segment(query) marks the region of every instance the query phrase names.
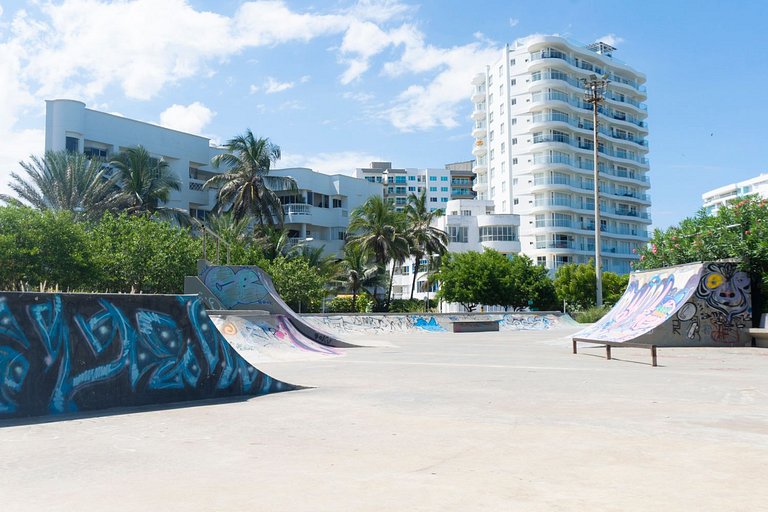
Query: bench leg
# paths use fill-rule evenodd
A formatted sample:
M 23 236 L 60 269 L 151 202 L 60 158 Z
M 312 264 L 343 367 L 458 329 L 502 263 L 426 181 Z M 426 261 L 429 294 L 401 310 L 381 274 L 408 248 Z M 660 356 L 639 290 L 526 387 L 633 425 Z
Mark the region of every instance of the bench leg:
M 606 345 L 606 358 L 607 360 L 611 360 L 611 347 L 610 345 Z
M 654 345 L 652 345 L 651 348 L 652 362 L 652 366 L 655 367 L 657 366 L 657 347 Z
M 573 354 L 577 354 L 577 342 L 574 338 L 573 343 Z

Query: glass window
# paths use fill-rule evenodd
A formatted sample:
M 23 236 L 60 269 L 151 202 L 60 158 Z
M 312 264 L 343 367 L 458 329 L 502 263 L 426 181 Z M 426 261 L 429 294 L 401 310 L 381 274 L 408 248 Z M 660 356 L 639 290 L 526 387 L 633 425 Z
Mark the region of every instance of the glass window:
M 441 191 L 444 192 L 448 192 L 449 188 L 448 190 L 448 187 L 441 187 Z
M 71 137 L 67 136 L 65 140 L 65 148 L 67 152 L 78 152 L 79 148 L 79 142 L 77 138 L 75 137 Z
M 517 232 L 515 226 L 505 225 L 507 226 L 502 225 L 498 226 L 485 226 L 480 228 L 480 242 L 499 241 L 513 241 L 517 240 Z
M 437 198 L 435 197 L 430 197 L 429 200 L 430 198 L 430 202 L 437 202 Z
M 451 243 L 468 243 L 468 228 L 464 226 L 448 226 L 448 231 L 449 239 Z
M 448 202 L 449 198 L 445 197 L 442 197 L 441 200 L 441 202 Z
M 441 176 L 440 181 L 448 181 L 448 176 Z
M 435 192 L 437 191 L 437 187 L 433 186 L 432 186 L 428 188 L 430 192 Z
M 437 181 L 437 177 L 435 176 L 430 176 L 429 179 L 429 181 Z

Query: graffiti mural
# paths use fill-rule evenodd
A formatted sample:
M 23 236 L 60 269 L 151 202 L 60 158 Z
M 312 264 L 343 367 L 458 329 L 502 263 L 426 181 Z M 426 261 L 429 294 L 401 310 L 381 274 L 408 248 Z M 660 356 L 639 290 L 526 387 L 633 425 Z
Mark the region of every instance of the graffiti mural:
M 692 264 L 631 274 L 629 285 L 621 299 L 601 321 L 577 333 L 574 338 L 618 342 L 628 341 L 671 346 L 706 346 L 743 345 L 750 341 L 747 330 L 751 325 L 751 305 L 750 282 L 748 275 L 737 268 L 737 264 L 732 262 L 709 262 L 702 264 Z
M 218 316 L 214 315 L 211 319 L 225 338 L 235 349 L 244 353 L 248 351 L 256 354 L 256 359 L 267 360 L 304 359 L 313 355 L 339 355 L 341 351 L 317 343 L 305 337 L 293 327 L 289 320 L 282 315 L 251 318 L 234 315 L 228 315 Z
M 209 319 L 199 299 L 194 296 L 113 295 L 20 293 L 8 292 L 0 295 L 0 419 L 103 409 L 111 407 L 144 405 L 223 397 L 258 395 L 294 389 L 294 386 L 273 379 L 244 361 L 221 336 Z
M 695 294 L 695 300 L 690 301 L 678 310 L 672 322 L 673 335 L 683 337 L 693 343 L 708 343 L 731 345 L 743 345 L 751 340 L 746 330 L 751 326 L 751 284 L 748 274 L 738 269 L 736 264 L 731 262 L 712 262 L 705 264 Z
M 240 266 L 207 266 L 199 276 L 205 285 L 219 300 L 227 309 L 236 309 L 243 306 L 270 305 L 272 301 L 269 293 L 256 267 Z

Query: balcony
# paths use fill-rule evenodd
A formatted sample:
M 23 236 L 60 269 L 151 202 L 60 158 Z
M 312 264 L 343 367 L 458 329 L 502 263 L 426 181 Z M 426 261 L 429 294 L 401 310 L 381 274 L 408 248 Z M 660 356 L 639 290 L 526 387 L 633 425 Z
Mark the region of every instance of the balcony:
M 307 216 L 312 214 L 312 206 L 307 204 L 295 204 L 284 204 L 283 209 L 284 215 L 289 216 L 296 216 L 307 215 Z
M 484 101 L 486 97 L 486 89 L 484 85 L 476 86 L 472 94 L 471 99 L 473 103 L 479 103 Z
M 576 61 L 565 53 L 557 50 L 550 50 L 546 49 L 540 51 L 532 52 L 530 58 L 532 62 L 537 60 L 550 59 L 557 59 L 566 62 L 576 69 L 583 70 L 591 73 L 602 74 L 606 71 L 587 61 L 580 60 L 577 65 Z M 646 93 L 646 86 L 639 84 L 636 80 L 631 80 L 608 71 L 608 79 L 612 82 L 628 86 L 642 93 Z M 617 62 L 621 62 L 616 59 L 611 59 Z
M 477 121 L 485 119 L 486 115 L 486 105 L 483 101 L 483 103 L 474 103 L 474 109 L 472 113 L 472 118 Z
M 583 141 L 579 143 L 573 142 L 567 134 L 544 134 L 533 137 L 533 144 L 550 143 L 560 143 L 567 144 L 578 149 L 592 151 L 594 146 L 591 142 L 587 143 Z M 645 157 L 629 152 L 622 148 L 610 149 L 603 146 L 598 148 L 598 152 L 602 155 L 616 158 L 620 158 L 636 162 L 643 165 L 647 165 L 649 161 Z
M 593 106 L 582 99 L 559 91 L 552 92 L 534 92 L 531 99 L 532 105 L 554 101 L 558 101 L 579 109 L 593 111 Z M 602 104 L 598 109 L 599 114 L 604 118 L 626 122 L 642 128 L 647 129 L 647 123 L 639 118 L 621 111 L 617 111 L 612 108 Z
M 584 223 L 565 219 L 537 219 L 534 226 L 537 229 L 568 229 L 593 233 L 595 225 L 593 221 Z M 600 233 L 611 235 L 617 235 L 621 237 L 636 237 L 649 239 L 648 231 L 643 229 L 615 229 L 604 225 Z
M 472 150 L 472 152 L 473 156 L 477 157 L 481 157 L 487 154 L 487 149 L 484 143 L 480 140 L 477 140 Z
M 583 121 L 573 118 L 566 114 L 553 112 L 555 113 L 535 113 L 532 117 L 532 123 L 537 124 L 552 122 L 555 123 L 564 123 L 576 128 L 593 132 L 593 123 Z M 631 142 L 643 147 L 648 147 L 648 141 L 629 132 L 618 131 L 613 128 L 609 129 L 602 124 L 598 125 L 598 133 L 604 136 L 623 141 Z

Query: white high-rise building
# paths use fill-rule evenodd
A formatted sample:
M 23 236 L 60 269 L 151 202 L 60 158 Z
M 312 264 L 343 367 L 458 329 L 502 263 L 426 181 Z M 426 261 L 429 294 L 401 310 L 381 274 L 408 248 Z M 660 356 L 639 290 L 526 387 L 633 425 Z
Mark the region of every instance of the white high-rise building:
M 506 46 L 499 59 L 473 78 L 473 131 L 476 181 L 474 187 L 479 199 L 493 200 L 497 213 L 513 213 L 521 215 L 520 238 L 522 253 L 553 270 L 566 263 L 583 263 L 594 257 L 593 134 L 592 105 L 584 101 L 584 79 L 606 76 L 610 81 L 598 115 L 602 266 L 604 270 L 622 273 L 630 272 L 630 263 L 637 258 L 636 249 L 648 242 L 649 204 L 648 153 L 644 75 L 613 57 L 614 48 L 603 43 L 580 45 L 560 37 L 536 35 Z

